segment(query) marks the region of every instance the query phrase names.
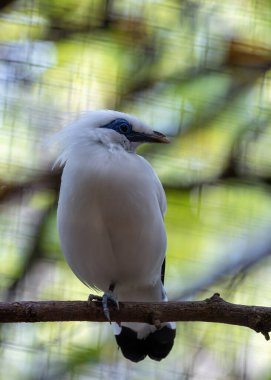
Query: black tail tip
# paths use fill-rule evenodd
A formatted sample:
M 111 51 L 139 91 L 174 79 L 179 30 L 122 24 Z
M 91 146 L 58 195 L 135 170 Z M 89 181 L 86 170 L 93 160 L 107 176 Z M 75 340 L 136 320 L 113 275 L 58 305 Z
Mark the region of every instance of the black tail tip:
M 146 338 L 147 350 L 148 356 L 152 359 L 157 361 L 161 361 L 163 359 L 168 355 L 172 348 L 173 347 L 174 341 L 176 334 L 176 330 L 174 329 L 169 328 L 168 326 L 165 326 L 148 335 L 147 340 Z
M 174 341 L 176 334 L 176 330 L 166 326 L 149 334 L 145 339 L 138 339 L 137 332 L 127 327 L 123 326 L 122 325 L 120 334 L 115 336 L 117 343 L 121 350 L 124 357 L 136 363 L 142 361 L 148 355 L 152 360 L 160 361 L 166 357 L 169 353 L 173 347 Z

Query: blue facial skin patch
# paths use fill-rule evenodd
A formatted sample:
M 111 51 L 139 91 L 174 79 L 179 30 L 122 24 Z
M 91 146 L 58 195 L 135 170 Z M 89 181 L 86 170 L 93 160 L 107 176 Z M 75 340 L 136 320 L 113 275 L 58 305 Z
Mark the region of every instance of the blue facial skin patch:
M 118 118 L 109 123 L 105 125 L 100 127 L 101 128 L 106 128 L 114 130 L 119 133 L 126 136 L 127 139 L 132 142 L 153 142 L 147 134 L 133 131 L 132 126 L 127 120 L 120 118 Z

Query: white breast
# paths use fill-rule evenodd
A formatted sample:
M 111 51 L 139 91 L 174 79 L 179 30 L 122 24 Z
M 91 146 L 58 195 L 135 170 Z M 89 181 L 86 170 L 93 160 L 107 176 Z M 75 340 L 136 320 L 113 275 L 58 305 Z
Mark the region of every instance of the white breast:
M 104 145 L 97 145 L 92 149 L 82 150 L 81 154 L 69 158 L 63 172 L 58 211 L 58 226 L 62 248 L 67 261 L 71 268 L 81 281 L 92 287 L 96 287 L 106 292 L 112 283 L 116 284 L 116 292 L 120 301 L 122 288 L 133 287 L 144 287 L 157 282 L 160 277 L 160 272 L 166 249 L 166 237 L 163 219 L 163 214 L 165 207 L 165 196 L 159 180 L 148 163 L 141 157 L 133 153 L 129 153 L 123 150 L 109 150 Z

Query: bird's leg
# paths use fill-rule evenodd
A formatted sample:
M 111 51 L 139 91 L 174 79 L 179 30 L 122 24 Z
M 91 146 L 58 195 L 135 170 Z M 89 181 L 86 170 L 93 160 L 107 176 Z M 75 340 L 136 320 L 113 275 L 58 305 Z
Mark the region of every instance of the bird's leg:
M 114 303 L 117 307 L 119 310 L 119 303 L 114 293 L 113 293 L 115 286 L 115 284 L 111 284 L 108 291 L 105 293 L 104 294 L 102 298 L 102 305 L 104 314 L 109 321 L 110 322 L 111 322 L 109 309 L 108 305 L 108 301 L 110 301 Z

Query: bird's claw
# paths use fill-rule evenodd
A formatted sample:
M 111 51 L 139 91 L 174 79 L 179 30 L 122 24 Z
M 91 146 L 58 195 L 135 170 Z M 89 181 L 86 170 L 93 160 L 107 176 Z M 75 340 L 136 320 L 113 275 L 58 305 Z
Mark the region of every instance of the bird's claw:
M 111 323 L 109 307 L 108 303 L 113 303 L 119 310 L 119 303 L 112 289 L 109 289 L 102 297 L 97 295 L 89 294 L 87 303 L 90 304 L 93 302 L 97 301 L 102 303 L 102 306 L 104 314 L 108 321 Z
M 91 294 L 89 294 L 87 302 L 89 303 L 87 304 L 91 304 L 91 302 L 100 301 L 100 302 L 102 301 L 102 297 L 97 295 Z
M 119 308 L 119 303 L 115 295 L 112 290 L 107 291 L 109 292 L 104 293 L 104 294 L 102 297 L 102 303 L 103 311 L 105 316 L 108 320 L 111 323 L 109 307 L 108 306 L 108 302 L 111 302 L 115 304 L 118 310 Z

